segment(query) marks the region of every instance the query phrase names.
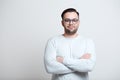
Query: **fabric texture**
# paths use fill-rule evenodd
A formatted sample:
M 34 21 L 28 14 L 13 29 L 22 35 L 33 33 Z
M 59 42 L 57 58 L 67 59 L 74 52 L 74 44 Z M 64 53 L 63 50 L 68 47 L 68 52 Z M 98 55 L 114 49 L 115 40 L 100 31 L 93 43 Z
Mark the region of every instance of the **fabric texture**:
M 95 47 L 93 40 L 88 38 L 83 37 L 79 35 L 77 37 L 73 38 L 67 38 L 62 35 L 58 35 L 60 36 L 56 36 L 49 39 L 46 45 L 44 56 L 44 60 L 46 71 L 51 74 L 52 74 L 52 80 L 86 80 L 90 79 L 88 77 L 88 72 L 89 72 L 94 68 L 96 60 Z M 89 59 L 80 59 L 81 56 L 85 54 L 86 53 L 87 53 L 91 54 L 91 58 Z M 57 56 L 60 56 L 64 58 L 63 63 L 58 62 L 56 59 Z

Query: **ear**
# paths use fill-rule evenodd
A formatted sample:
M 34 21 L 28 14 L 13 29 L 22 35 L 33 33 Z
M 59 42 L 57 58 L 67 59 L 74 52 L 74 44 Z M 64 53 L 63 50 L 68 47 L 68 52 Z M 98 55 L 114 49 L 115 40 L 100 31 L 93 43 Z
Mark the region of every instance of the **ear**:
M 78 23 L 80 26 L 80 19 Z
M 64 26 L 64 23 L 62 19 L 61 22 L 62 26 Z

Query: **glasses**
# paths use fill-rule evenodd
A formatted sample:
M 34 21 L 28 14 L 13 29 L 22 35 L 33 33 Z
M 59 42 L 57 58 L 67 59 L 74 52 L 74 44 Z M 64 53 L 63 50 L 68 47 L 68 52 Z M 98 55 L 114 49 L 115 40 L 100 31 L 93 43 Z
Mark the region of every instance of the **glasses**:
M 71 23 L 71 22 L 75 24 L 76 23 L 80 20 L 75 18 L 73 19 L 66 18 L 68 19 L 64 19 L 62 20 L 66 23 Z

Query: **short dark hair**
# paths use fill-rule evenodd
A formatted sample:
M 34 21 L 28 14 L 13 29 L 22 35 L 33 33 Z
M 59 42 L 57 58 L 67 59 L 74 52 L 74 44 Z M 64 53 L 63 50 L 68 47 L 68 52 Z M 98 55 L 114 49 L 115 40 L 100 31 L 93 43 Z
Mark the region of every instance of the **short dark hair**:
M 62 20 L 64 18 L 64 14 L 68 12 L 76 12 L 79 18 L 79 13 L 76 9 L 72 8 L 67 8 L 69 9 L 65 9 L 62 13 L 61 16 Z

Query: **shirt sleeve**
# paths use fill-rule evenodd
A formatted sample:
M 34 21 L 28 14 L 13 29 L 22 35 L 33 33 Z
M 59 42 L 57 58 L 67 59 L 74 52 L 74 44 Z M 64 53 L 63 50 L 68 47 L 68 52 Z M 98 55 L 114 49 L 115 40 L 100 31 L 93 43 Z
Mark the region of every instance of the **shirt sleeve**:
M 88 41 L 87 39 L 86 45 L 86 49 L 85 53 L 87 53 L 91 54 L 91 58 L 89 59 L 76 59 L 68 58 L 70 59 L 66 58 L 64 59 L 63 64 L 72 69 L 75 71 L 82 72 L 87 72 L 91 71 L 94 67 L 96 61 L 95 48 L 93 41 L 90 39 Z
M 74 72 L 74 71 L 67 67 L 63 64 L 56 61 L 56 50 L 55 45 L 53 41 L 49 40 L 46 46 L 44 56 L 44 61 L 45 67 L 47 72 L 53 74 L 62 74 Z

